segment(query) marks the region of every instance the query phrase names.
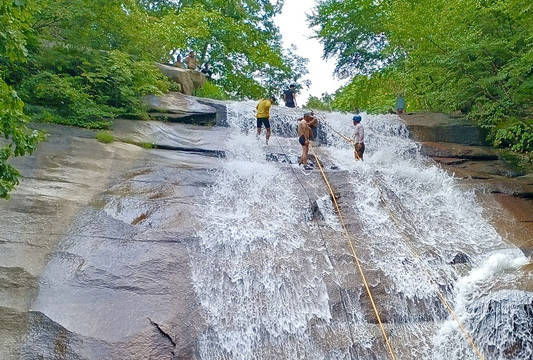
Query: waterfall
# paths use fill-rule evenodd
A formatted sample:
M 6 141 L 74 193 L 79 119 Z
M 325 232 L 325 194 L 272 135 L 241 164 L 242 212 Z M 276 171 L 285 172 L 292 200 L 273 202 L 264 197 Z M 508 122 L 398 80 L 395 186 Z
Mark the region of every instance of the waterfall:
M 227 116 L 231 135 L 221 140 L 228 155 L 221 167 L 211 171 L 216 184 L 205 191 L 206 202 L 201 202 L 203 216 L 198 247 L 191 256 L 194 287 L 206 319 L 206 326 L 197 342 L 200 359 L 390 359 L 372 312 L 346 238 L 327 189 L 318 171 L 309 176 L 302 173 L 295 161 L 301 150 L 296 138 L 296 119 L 304 111 L 277 107 L 271 110 L 272 137 L 268 146 L 264 146 L 264 131 L 259 142 L 255 137 L 255 102 L 230 103 Z M 331 129 L 350 136 L 353 129 L 350 114 L 321 113 L 320 147 L 314 147 L 340 197 L 354 246 L 365 271 L 397 359 L 458 360 L 479 358 L 458 324 L 462 325 L 486 359 L 524 359 L 533 357 L 532 339 L 533 295 L 512 287 L 521 275 L 518 269 L 529 261 L 522 252 L 506 242 L 489 223 L 472 190 L 465 189 L 450 175 L 419 153 L 419 146 L 408 137 L 408 131 L 396 115 L 363 116 L 366 149 L 364 162 L 355 162 L 352 147 Z M 439 292 L 447 300 L 459 323 L 440 299 Z

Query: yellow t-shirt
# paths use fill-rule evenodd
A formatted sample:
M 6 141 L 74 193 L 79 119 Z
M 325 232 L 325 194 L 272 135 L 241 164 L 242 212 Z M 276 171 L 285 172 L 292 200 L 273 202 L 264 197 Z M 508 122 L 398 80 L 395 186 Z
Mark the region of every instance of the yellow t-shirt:
M 268 99 L 264 99 L 260 100 L 256 107 L 257 111 L 256 119 L 257 118 L 269 118 L 269 112 L 272 102 Z

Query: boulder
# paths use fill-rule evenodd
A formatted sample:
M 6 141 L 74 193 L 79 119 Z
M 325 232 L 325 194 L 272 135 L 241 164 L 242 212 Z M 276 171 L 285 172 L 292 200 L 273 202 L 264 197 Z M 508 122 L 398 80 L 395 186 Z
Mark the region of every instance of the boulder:
M 410 113 L 408 114 L 402 114 L 400 117 L 406 124 L 413 139 L 423 142 L 445 142 L 466 145 L 480 146 L 485 145 L 486 134 L 477 125 L 463 117 L 437 113 Z
M 188 95 L 192 95 L 195 90 L 202 87 L 207 80 L 204 74 L 198 71 L 176 67 L 160 64 L 155 64 L 161 72 L 166 76 L 181 85 L 181 93 Z
M 217 110 L 211 106 L 201 103 L 194 97 L 175 92 L 171 92 L 161 96 L 155 95 L 148 95 L 143 98 L 143 103 L 147 108 L 150 115 L 154 118 L 171 121 L 201 125 L 211 125 L 215 123 L 217 115 Z
M 480 180 L 479 188 L 492 193 L 500 193 L 528 199 L 533 198 L 533 181 L 525 175 L 524 170 L 517 167 L 500 157 L 495 149 L 484 144 L 486 134 L 474 123 L 462 117 L 438 113 L 410 113 L 399 116 L 408 128 L 411 138 L 420 143 L 420 154 L 430 157 L 443 168 L 454 174 L 455 178 L 467 179 L 471 181 Z

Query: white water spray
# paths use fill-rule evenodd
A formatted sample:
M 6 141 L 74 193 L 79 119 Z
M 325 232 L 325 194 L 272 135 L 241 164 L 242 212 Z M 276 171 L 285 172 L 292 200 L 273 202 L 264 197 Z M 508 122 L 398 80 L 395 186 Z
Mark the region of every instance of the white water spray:
M 316 204 L 322 215 L 320 227 L 311 219 L 309 195 L 303 188 L 315 186 L 295 166 L 267 161 L 268 155 L 274 153 L 294 158 L 299 154 L 296 137 L 296 112 L 275 106 L 271 117 L 273 136 L 267 148 L 255 139 L 255 101 L 228 105 L 228 120 L 232 133 L 223 143 L 228 155 L 221 167 L 212 171 L 217 184 L 205 192 L 204 226 L 198 233 L 200 240 L 198 252 L 193 255 L 193 279 L 198 298 L 206 314 L 207 327 L 197 342 L 201 359 L 388 359 L 380 334 L 369 313 L 359 278 L 326 189 L 314 190 Z M 484 354 L 502 354 L 514 345 L 516 356 L 531 355 L 531 340 L 503 331 L 519 324 L 527 326 L 527 320 L 511 322 L 494 314 L 493 308 L 507 309 L 525 317 L 529 310 L 518 311 L 519 304 L 532 302 L 532 294 L 490 290 L 494 284 L 515 281 L 517 267 L 527 262 L 522 253 L 509 247 L 486 220 L 473 192 L 461 190 L 452 177 L 419 153 L 418 145 L 409 139 L 406 128 L 395 115 L 371 116 L 363 114 L 367 148 L 364 162 L 354 162 L 352 147 L 333 132 L 331 127 L 351 137 L 351 116 L 344 114 L 323 114 L 329 127 L 321 126 L 327 144 L 318 149 L 320 156 L 332 161 L 338 170 L 328 176 L 345 179 L 344 194 L 352 194 L 343 209 L 350 209 L 351 230 L 372 288 L 377 292 L 378 308 L 384 313 L 393 346 L 399 359 L 456 360 L 475 359 L 476 355 L 437 296 L 436 289 L 443 293 Z M 489 320 L 503 329 L 484 328 Z M 458 258 L 464 258 L 463 264 L 451 265 Z

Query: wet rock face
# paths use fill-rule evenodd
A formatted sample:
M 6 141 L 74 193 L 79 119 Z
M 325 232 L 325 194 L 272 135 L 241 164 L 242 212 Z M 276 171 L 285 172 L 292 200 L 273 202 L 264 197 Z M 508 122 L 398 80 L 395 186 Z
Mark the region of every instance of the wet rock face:
M 421 144 L 421 153 L 431 158 L 451 173 L 458 178 L 479 180 L 480 186 L 493 193 L 501 193 L 524 198 L 533 199 L 533 183 L 530 176 L 518 170 L 500 158 L 494 149 L 485 143 L 486 134 L 474 124 L 462 118 L 437 113 L 401 114 L 401 118 L 407 126 L 411 137 Z
M 196 125 L 214 125 L 217 120 L 217 109 L 211 106 L 199 102 L 193 97 L 174 92 L 159 96 L 153 95 L 148 95 L 143 98 L 143 104 L 146 106 L 151 117 L 157 119 L 165 121 L 172 121 Z
M 482 305 L 472 311 L 476 316 L 476 320 L 472 322 L 478 326 L 473 330 L 482 340 L 483 347 L 486 352 L 491 358 L 500 359 L 523 359 L 530 358 L 533 350 L 533 302 L 529 294 L 517 292 L 511 296 L 506 295 L 504 299 L 494 298 L 483 302 Z M 504 332 L 511 335 L 505 343 L 495 343 L 499 332 Z M 504 322 L 500 323 L 498 327 L 490 326 L 485 325 L 498 323 L 497 318 L 499 314 L 508 314 Z
M 103 145 L 95 141 L 92 131 L 56 126 L 46 126 L 51 135 L 34 156 L 18 160 L 17 166 L 27 178 L 9 200 L 0 204 L 0 359 L 199 359 L 198 338 L 211 338 L 217 347 L 215 331 L 209 326 L 192 284 L 191 269 L 212 266 L 213 262 L 196 263 L 190 253 L 200 253 L 197 228 L 209 220 L 201 209 L 211 206 L 202 194 L 215 182 L 212 170 L 221 166 L 221 139 L 229 137 L 229 129 L 172 123 L 117 120 L 114 127 L 115 143 Z M 370 301 L 354 266 L 354 260 L 338 230 L 326 229 L 309 234 L 310 249 L 328 248 L 327 256 L 312 254 L 310 263 L 331 263 L 343 276 L 335 275 L 329 266 L 323 268 L 327 297 L 322 299 L 331 308 L 331 323 L 325 324 L 313 318 L 307 324 L 318 344 L 329 335 L 327 342 L 333 346 L 346 347 L 353 358 L 382 359 L 387 352 L 380 344 L 356 343 L 344 332 L 331 330 L 348 322 L 355 330 L 369 326 L 372 337 L 369 342 L 380 343 L 380 335 Z M 399 348 L 410 333 L 397 325 L 445 319 L 448 313 L 436 301 L 423 303 L 423 299 L 383 291 L 394 287 L 394 282 L 382 271 L 373 269 L 367 272 L 371 287 L 386 323 L 391 330 L 391 338 Z M 362 227 L 360 215 L 350 210 L 354 193 L 350 189 L 350 178 L 346 172 L 336 171 L 331 178 L 337 200 L 344 211 L 350 232 L 357 233 Z M 311 197 L 305 207 L 309 222 L 324 223 L 331 214 L 317 203 L 324 194 L 321 175 L 316 171 L 304 179 Z M 275 161 L 288 173 L 293 171 L 289 163 L 297 161 L 300 148 L 296 143 L 291 154 L 267 152 L 267 160 Z M 517 338 L 496 353 L 505 358 L 520 358 L 529 344 L 526 338 Z M 385 188 L 383 194 L 390 202 L 391 209 L 401 213 L 401 200 Z M 364 245 L 360 254 L 364 264 L 371 264 L 374 257 L 383 257 Z M 469 261 L 460 253 L 452 252 L 450 258 L 436 260 L 458 264 Z M 285 260 L 292 274 L 300 276 L 304 271 L 295 266 L 292 252 Z M 321 159 L 326 170 L 335 170 L 331 159 Z M 149 150 L 133 143 L 157 145 Z M 220 103 L 214 113 L 208 104 L 210 114 L 222 112 Z M 520 310 L 523 303 L 512 304 L 511 308 Z M 317 277 L 310 280 L 313 289 L 316 285 Z M 443 288 L 443 292 L 451 293 L 453 288 Z M 221 257 L 219 252 L 213 252 L 213 258 Z M 250 259 L 255 267 L 261 263 Z M 532 313 L 526 309 L 520 316 Z M 361 317 L 350 316 L 360 312 Z M 204 284 L 208 290 L 212 283 Z M 407 261 L 400 265 L 411 266 Z
M 440 142 L 460 144 L 474 146 L 481 146 L 486 145 L 484 140 L 486 135 L 480 128 L 470 121 L 466 120 L 462 117 L 456 117 L 438 113 L 412 113 L 408 114 L 404 114 L 400 116 L 408 125 L 411 136 L 418 141 L 425 142 Z
M 217 150 L 214 140 L 223 135 L 224 130 L 176 124 L 144 128 L 145 122 L 130 122 L 130 134 L 144 141 L 166 139 L 168 146 L 183 146 L 196 151 L 173 151 L 149 149 L 121 142 L 104 145 L 96 142 L 93 132 L 59 126 L 45 126 L 51 134 L 48 142 L 41 145 L 35 156 L 21 159 L 17 166 L 26 177 L 9 202 L 0 203 L 0 349 L 0 359 L 121 359 L 125 358 L 194 359 L 196 336 L 203 326 L 203 314 L 198 308 L 191 282 L 189 253 L 195 241 L 195 226 L 203 190 L 213 182 L 208 170 L 218 166 L 220 159 L 206 150 Z M 186 134 L 190 143 L 182 142 L 176 134 Z M 156 135 L 162 131 L 166 136 Z

